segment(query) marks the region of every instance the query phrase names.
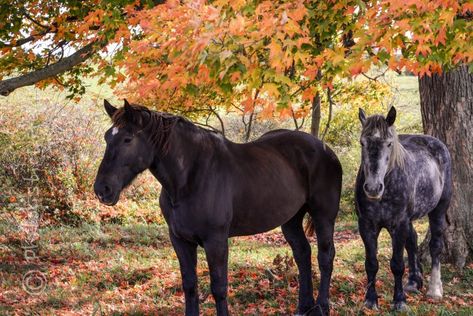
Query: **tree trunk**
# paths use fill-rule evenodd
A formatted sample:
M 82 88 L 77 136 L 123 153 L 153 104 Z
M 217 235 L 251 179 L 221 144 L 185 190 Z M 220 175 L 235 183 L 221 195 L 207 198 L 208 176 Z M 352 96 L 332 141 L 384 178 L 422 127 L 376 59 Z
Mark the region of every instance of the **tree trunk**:
M 318 138 L 319 134 L 319 130 L 321 117 L 321 100 L 319 92 L 317 92 L 312 101 L 311 125 L 311 133 L 314 137 Z
M 453 180 L 453 197 L 447 213 L 447 226 L 445 232 L 443 257 L 444 261 L 452 263 L 459 269 L 463 268 L 473 249 L 473 74 L 469 73 L 467 66 L 461 66 L 451 71 L 445 72 L 440 75 L 436 74 L 419 78 L 419 87 L 422 118 L 425 133 L 438 138 L 446 144 L 451 153 L 453 168 L 452 172 Z M 426 257 L 428 246 L 429 234 L 421 247 L 422 257 Z

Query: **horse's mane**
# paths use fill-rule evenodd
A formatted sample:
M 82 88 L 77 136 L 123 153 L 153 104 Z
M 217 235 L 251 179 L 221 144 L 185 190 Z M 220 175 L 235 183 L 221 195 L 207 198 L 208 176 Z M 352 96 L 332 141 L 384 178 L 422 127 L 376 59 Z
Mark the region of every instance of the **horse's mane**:
M 400 142 L 394 125 L 390 126 L 387 123 L 384 117 L 380 115 L 374 115 L 367 118 L 363 126 L 362 136 L 367 136 L 371 135 L 376 131 L 380 132 L 380 136 L 383 140 L 391 136 L 393 139 L 393 146 L 387 171 L 387 173 L 391 172 L 396 166 L 403 170 L 405 169 L 405 162 L 408 155 L 408 152 Z
M 133 109 L 132 117 L 125 115 L 125 108 L 123 107 L 117 110 L 112 117 L 112 121 L 113 125 L 119 128 L 131 123 L 142 127 L 137 133 L 146 133 L 151 143 L 156 147 L 164 154 L 168 152 L 169 146 L 169 135 L 174 126 L 183 118 L 165 113 L 161 112 L 153 111 L 143 106 L 133 104 L 129 106 Z
M 143 132 L 147 134 L 152 144 L 163 154 L 168 154 L 170 137 L 169 136 L 174 127 L 179 123 L 185 126 L 186 131 L 203 134 L 219 134 L 218 132 L 200 127 L 196 125 L 192 122 L 185 118 L 180 116 L 162 112 L 154 111 L 144 106 L 134 104 L 130 104 L 133 113 L 132 118 L 125 114 L 125 109 L 124 107 L 117 109 L 112 118 L 113 125 L 119 128 L 131 123 L 141 127 L 141 129 L 136 133 L 141 133 Z M 206 145 L 209 143 L 208 138 L 202 138 L 200 139 L 205 142 L 201 145 Z

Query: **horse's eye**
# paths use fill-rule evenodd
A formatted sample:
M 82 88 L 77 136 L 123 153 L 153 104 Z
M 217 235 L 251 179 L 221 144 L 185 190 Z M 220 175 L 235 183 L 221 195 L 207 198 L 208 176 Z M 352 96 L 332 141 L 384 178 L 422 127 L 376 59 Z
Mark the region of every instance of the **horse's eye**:
M 360 141 L 361 146 L 365 146 L 364 145 L 363 141 Z
M 390 143 L 388 143 L 387 147 L 391 147 L 392 143 L 391 141 Z
M 130 143 L 132 140 L 132 138 L 125 138 L 124 141 L 124 143 Z

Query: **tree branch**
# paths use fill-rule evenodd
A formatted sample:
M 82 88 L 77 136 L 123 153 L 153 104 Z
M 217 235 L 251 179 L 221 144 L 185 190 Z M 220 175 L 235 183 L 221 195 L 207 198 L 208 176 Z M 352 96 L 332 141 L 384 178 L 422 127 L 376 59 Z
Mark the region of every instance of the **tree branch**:
M 7 96 L 13 91 L 18 88 L 34 84 L 38 82 L 62 73 L 83 62 L 97 51 L 106 46 L 107 42 L 105 41 L 93 41 L 80 49 L 71 55 L 53 64 L 41 69 L 16 77 L 7 79 L 0 81 L 0 95 Z
M 9 43 L 1 42 L 0 40 L 0 48 L 11 47 L 18 47 L 30 42 L 48 33 L 52 33 L 49 31 L 45 31 L 34 35 L 31 35 L 27 37 L 20 39 L 17 40 L 13 43 Z
M 42 24 L 38 21 L 36 20 L 32 17 L 28 13 L 25 9 L 22 9 L 23 15 L 29 20 L 40 27 L 49 31 L 50 27 Z

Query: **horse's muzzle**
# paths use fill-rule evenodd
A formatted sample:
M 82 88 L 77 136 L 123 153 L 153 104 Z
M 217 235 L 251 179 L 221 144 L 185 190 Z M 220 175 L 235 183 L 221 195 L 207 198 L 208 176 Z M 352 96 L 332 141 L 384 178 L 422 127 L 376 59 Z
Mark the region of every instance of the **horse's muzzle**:
M 366 195 L 369 200 L 377 201 L 381 200 L 382 196 L 384 192 L 384 184 L 382 183 L 378 183 L 373 185 L 369 185 L 369 184 L 365 182 L 364 186 L 363 184 L 363 189 Z
M 116 205 L 119 199 L 119 194 L 118 194 L 111 189 L 111 187 L 106 184 L 102 183 L 97 183 L 97 181 L 94 185 L 94 191 L 99 201 L 103 204 L 110 206 Z

